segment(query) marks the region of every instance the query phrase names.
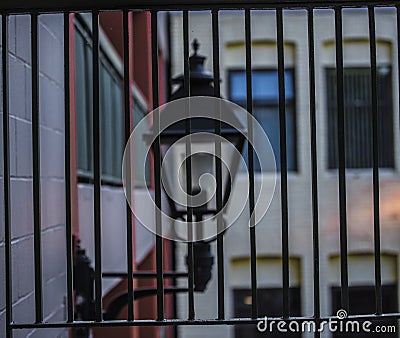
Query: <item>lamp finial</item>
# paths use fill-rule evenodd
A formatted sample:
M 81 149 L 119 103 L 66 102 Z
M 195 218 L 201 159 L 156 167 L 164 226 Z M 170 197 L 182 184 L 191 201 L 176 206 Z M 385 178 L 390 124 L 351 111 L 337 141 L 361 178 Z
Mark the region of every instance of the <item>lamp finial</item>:
M 192 43 L 192 46 L 194 51 L 194 55 L 196 55 L 199 48 L 199 43 L 197 39 L 195 38 Z

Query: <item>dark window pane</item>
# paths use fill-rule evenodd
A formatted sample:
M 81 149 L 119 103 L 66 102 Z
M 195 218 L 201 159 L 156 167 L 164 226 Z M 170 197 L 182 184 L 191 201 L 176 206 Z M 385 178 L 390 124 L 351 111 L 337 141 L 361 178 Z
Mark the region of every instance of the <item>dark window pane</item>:
M 113 108 L 112 95 L 112 86 L 111 84 L 112 80 L 103 63 L 100 68 L 100 103 L 101 125 L 101 158 L 102 174 L 106 177 L 112 177 L 113 172 L 112 169 L 112 156 L 114 145 L 114 141 L 112 135 L 112 130 L 113 128 L 111 116 L 111 112 Z
M 256 107 L 254 110 L 254 116 L 261 125 L 269 139 L 274 152 L 276 163 L 276 169 L 280 171 L 280 140 L 279 107 Z M 287 107 L 286 112 L 287 136 L 286 134 L 287 158 L 287 164 L 288 170 L 296 170 L 296 148 L 294 134 L 295 136 L 295 128 L 294 113 L 292 107 Z M 255 166 L 255 170 L 259 171 L 260 167 L 259 162 L 256 162 Z M 263 163 L 263 167 L 269 169 L 267 164 Z M 255 143 L 259 142 L 257 139 Z
M 283 313 L 282 288 L 265 288 L 263 289 L 258 289 L 258 301 L 257 308 L 259 317 L 281 317 Z M 235 325 L 235 338 L 248 337 L 293 337 L 291 338 L 301 337 L 301 332 L 279 332 L 277 329 L 272 332 L 259 332 L 256 325 L 242 325 Z M 251 318 L 251 289 L 234 289 L 234 314 L 236 318 Z M 289 289 L 290 297 L 290 312 L 291 316 L 301 316 L 301 306 L 300 287 L 293 287 Z
M 91 47 L 87 43 L 86 42 L 85 45 L 85 92 L 81 92 L 86 96 L 86 131 L 87 149 L 88 155 L 89 171 L 92 176 L 93 170 L 93 82 L 92 84 L 93 78 L 92 51 Z
M 375 286 L 354 286 L 349 288 L 349 301 L 350 315 L 371 314 L 375 313 Z M 397 298 L 397 285 L 382 285 L 382 297 L 383 313 L 394 313 L 398 311 Z M 398 337 L 396 332 L 391 333 L 387 332 L 383 333 L 374 332 L 336 332 L 332 334 L 334 338 L 341 338 L 362 337 L 386 337 L 388 338 L 393 337 Z M 332 310 L 334 316 L 340 308 L 341 296 L 340 287 L 332 287 L 331 291 L 332 295 Z M 398 325 L 396 319 L 385 319 L 383 320 L 373 320 L 370 329 L 372 330 L 375 325 L 385 326 L 395 326 L 398 331 Z M 360 329 L 362 326 L 360 323 Z
M 114 79 L 112 85 L 113 89 L 113 108 L 110 112 L 113 126 L 112 131 L 113 135 L 112 136 L 115 143 L 113 149 L 112 157 L 113 165 L 113 176 L 119 180 L 122 180 L 122 162 L 124 147 L 125 147 L 124 140 L 124 121 L 123 116 L 124 112 L 123 107 L 123 100 L 122 89 L 120 83 Z
M 372 167 L 372 132 L 371 109 L 371 80 L 369 68 L 344 68 L 345 130 L 346 168 L 368 168 Z M 393 122 L 392 91 L 391 71 L 390 67 L 378 67 L 378 119 L 379 165 L 381 167 L 394 168 Z M 326 77 L 327 81 L 328 133 L 328 168 L 338 168 L 337 122 L 336 81 L 336 69 L 327 69 Z
M 269 139 L 274 152 L 276 163 L 276 169 L 280 171 L 280 140 L 279 107 L 278 74 L 276 70 L 254 70 L 252 74 L 253 104 L 253 114 L 262 127 Z M 293 71 L 285 70 L 285 77 L 286 118 L 286 124 L 287 166 L 288 170 L 293 171 L 297 171 L 296 134 L 296 127 L 294 97 Z M 229 96 L 232 101 L 246 108 L 246 86 L 245 71 L 230 71 L 229 82 L 230 91 Z M 255 154 L 254 171 L 261 171 L 261 166 L 259 160 Z M 274 168 L 270 163 L 263 163 L 263 169 L 268 172 Z M 247 161 L 247 145 L 244 146 L 244 157 Z M 256 145 L 261 141 L 254 139 Z M 258 148 L 262 150 L 262 145 Z
M 76 82 L 76 110 L 77 132 L 77 140 L 78 168 L 83 171 L 90 171 L 88 156 L 87 131 L 87 104 L 86 89 L 85 66 L 85 44 L 84 39 L 79 32 L 76 32 L 75 37 L 75 50 L 76 70 L 76 74 L 75 78 Z

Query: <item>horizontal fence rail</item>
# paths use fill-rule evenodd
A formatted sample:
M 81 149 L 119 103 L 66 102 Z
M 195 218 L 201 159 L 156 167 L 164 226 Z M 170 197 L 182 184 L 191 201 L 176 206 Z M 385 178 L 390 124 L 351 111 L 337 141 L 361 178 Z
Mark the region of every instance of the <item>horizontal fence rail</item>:
M 12 324 L 12 327 L 16 329 L 52 328 L 57 328 L 88 327 L 92 328 L 99 327 L 115 327 L 138 326 L 174 326 L 172 325 L 201 326 L 206 325 L 210 326 L 256 324 L 265 319 L 264 317 L 255 319 L 247 318 L 236 318 L 221 320 L 216 319 L 204 320 L 197 319 L 193 320 L 173 319 L 166 319 L 162 321 L 152 320 L 135 320 L 133 323 L 126 320 L 111 320 L 99 322 L 89 321 L 76 321 L 72 323 L 52 323 Z M 338 318 L 335 316 L 328 316 L 316 319 L 312 317 L 292 317 L 289 319 L 285 319 L 281 317 L 268 317 L 268 321 L 282 321 L 287 323 L 291 321 L 296 321 L 300 323 L 308 321 L 318 323 L 324 321 L 328 322 L 329 319 L 334 320 Z M 395 313 L 391 314 L 383 314 L 382 316 L 372 315 L 361 315 L 347 316 L 348 320 L 367 320 L 376 321 L 386 319 L 399 318 L 399 314 Z
M 348 319 L 365 320 L 400 319 L 400 313 L 383 313 L 382 301 L 380 201 L 378 105 L 377 48 L 375 9 L 382 6 L 397 8 L 397 15 L 400 19 L 400 1 L 383 1 L 311 0 L 306 2 L 293 0 L 271 1 L 166 1 L 157 0 L 136 1 L 84 0 L 24 1 L 0 1 L 0 11 L 2 18 L 2 56 L 4 192 L 6 296 L 6 324 L 7 338 L 11 338 L 15 330 L 43 328 L 86 328 L 128 326 L 229 325 L 255 324 L 264 319 L 257 309 L 261 298 L 257 281 L 257 240 L 254 219 L 249 220 L 248 240 L 250 264 L 249 279 L 251 286 L 251 316 L 247 318 L 228 318 L 225 300 L 227 291 L 225 287 L 224 244 L 223 231 L 216 236 L 217 317 L 204 320 L 197 317 L 194 279 L 195 263 L 193 243 L 187 245 L 187 271 L 164 271 L 165 255 L 161 212 L 156 208 L 154 212 L 157 231 L 155 242 L 156 254 L 156 271 L 133 271 L 134 251 L 132 213 L 126 203 L 127 239 L 127 272 L 102 272 L 101 175 L 101 156 L 99 70 L 101 49 L 99 43 L 99 17 L 103 11 L 119 11 L 123 13 L 123 64 L 124 130 L 120 131 L 127 143 L 132 130 L 130 86 L 131 66 L 129 56 L 133 51 L 130 41 L 129 14 L 136 11 L 150 11 L 151 49 L 152 108 L 159 107 L 159 91 L 158 26 L 157 14 L 161 11 L 175 10 L 183 13 L 183 24 L 184 94 L 190 97 L 189 50 L 190 11 L 211 10 L 214 95 L 220 97 L 220 66 L 219 13 L 223 10 L 244 10 L 246 110 L 254 116 L 254 103 L 252 87 L 252 10 L 275 10 L 276 40 L 280 145 L 279 181 L 280 197 L 282 276 L 282 316 L 267 320 L 289 320 L 321 322 L 337 317 L 321 316 L 319 198 L 317 144 L 317 120 L 314 10 L 324 8 L 333 9 L 335 45 L 336 79 L 337 130 L 339 218 L 340 276 L 341 308 L 350 313 Z M 349 306 L 349 277 L 346 184 L 345 112 L 343 30 L 343 9 L 348 7 L 362 7 L 368 9 L 369 44 L 371 71 L 371 110 L 369 118 L 372 126 L 373 230 L 376 312 L 368 315 L 352 315 Z M 65 159 L 66 264 L 67 308 L 65 322 L 47 323 L 43 317 L 41 198 L 39 79 L 39 45 L 38 22 L 40 15 L 47 13 L 63 14 L 64 59 Z M 310 132 L 307 136 L 310 142 L 310 182 L 312 213 L 312 248 L 313 316 L 292 316 L 290 312 L 290 260 L 288 171 L 287 154 L 287 108 L 285 92 L 284 11 L 294 9 L 306 10 L 307 21 L 309 116 Z M 9 81 L 10 75 L 8 48 L 9 44 L 9 16 L 29 13 L 31 20 L 32 89 L 32 147 L 34 246 L 34 288 L 35 322 L 15 323 L 13 319 L 12 289 L 13 283 L 11 246 L 12 242 L 10 183 Z M 70 14 L 75 12 L 90 12 L 93 34 L 92 74 L 93 140 L 92 144 L 94 177 L 94 272 L 95 316 L 90 320 L 77 320 L 74 316 L 74 288 L 73 258 L 71 154 L 70 45 L 71 23 Z M 107 320 L 103 319 L 102 284 L 103 278 L 121 278 L 127 280 L 127 320 Z M 155 291 L 157 314 L 153 320 L 136 319 L 134 303 L 136 292 L 135 279 L 151 279 L 156 281 Z M 188 285 L 178 289 L 187 296 L 187 319 L 166 319 L 165 295 L 172 290 L 166 280 L 180 278 Z M 154 199 L 158 209 L 162 208 L 161 163 L 160 137 L 154 141 Z M 253 146 L 248 141 L 249 195 L 249 215 L 255 210 L 255 159 Z M 216 199 L 217 211 L 223 207 L 221 162 L 215 161 L 217 192 Z M 186 164 L 186 183 L 189 191 L 191 184 L 192 163 L 190 159 Z M 221 136 L 221 123 L 217 121 L 214 127 L 215 134 Z M 253 138 L 252 122 L 248 122 L 248 140 Z M 190 135 L 192 126 L 188 121 L 185 126 L 185 134 Z M 192 222 L 193 210 L 187 207 L 188 222 Z M 217 218 L 218 230 L 223 227 L 223 217 Z M 160 125 L 159 116 L 155 115 L 154 126 Z M 218 141 L 215 145 L 217 154 L 222 151 Z M 186 152 L 190 153 L 190 143 L 186 142 Z
M 378 6 L 388 6 L 397 5 L 399 1 L 382 1 L 378 0 L 374 1 L 330 0 L 321 0 L 299 1 L 295 0 L 269 1 L 262 0 L 245 2 L 237 0 L 227 1 L 211 1 L 207 0 L 201 1 L 191 1 L 190 4 L 183 0 L 177 1 L 168 1 L 150 0 L 134 1 L 134 4 L 131 0 L 119 1 L 110 4 L 109 0 L 93 1 L 86 1 L 72 0 L 67 4 L 62 0 L 53 1 L 50 5 L 46 0 L 38 0 L 33 3 L 27 4 L 21 0 L 9 2 L 3 0 L 1 4 L 1 9 L 11 14 L 18 13 L 29 13 L 34 11 L 43 13 L 50 12 L 62 12 L 66 10 L 73 11 L 90 11 L 94 10 L 105 11 L 132 10 L 197 10 L 224 9 L 265 9 L 288 8 L 305 8 L 309 7 L 318 8 L 349 7 Z

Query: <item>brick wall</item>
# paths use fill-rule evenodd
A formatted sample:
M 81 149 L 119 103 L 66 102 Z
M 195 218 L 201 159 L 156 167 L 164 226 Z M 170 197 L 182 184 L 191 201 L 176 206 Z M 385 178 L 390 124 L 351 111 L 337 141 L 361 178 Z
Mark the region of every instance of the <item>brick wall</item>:
M 64 125 L 63 52 L 63 23 L 61 15 L 42 15 L 39 19 L 39 65 L 40 69 L 39 90 L 40 109 L 41 185 L 43 299 L 44 320 L 48 322 L 63 321 L 65 316 L 64 303 L 66 291 L 65 264 L 65 219 L 64 184 Z M 10 127 L 11 203 L 13 300 L 14 308 L 13 321 L 18 322 L 34 322 L 33 210 L 32 187 L 31 78 L 30 27 L 30 17 L 24 16 L 9 16 L 9 55 L 10 85 L 9 89 Z M 0 336 L 4 336 L 5 310 L 4 227 L 3 180 L 3 153 L 1 148 L 0 224 Z M 14 337 L 67 337 L 67 330 L 37 330 L 15 331 Z M 1 112 L 1 139 L 3 116 Z

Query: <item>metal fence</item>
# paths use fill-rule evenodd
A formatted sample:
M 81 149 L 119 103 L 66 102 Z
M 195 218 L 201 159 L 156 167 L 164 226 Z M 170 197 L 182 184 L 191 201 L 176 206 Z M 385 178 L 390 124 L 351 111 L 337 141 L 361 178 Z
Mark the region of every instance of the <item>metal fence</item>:
M 283 313 L 280 319 L 287 320 L 292 319 L 289 309 L 289 260 L 288 181 L 286 135 L 284 62 L 283 10 L 304 9 L 308 12 L 309 88 L 310 100 L 309 104 L 311 152 L 312 183 L 314 316 L 295 318 L 300 321 L 311 320 L 318 323 L 329 318 L 320 315 L 319 237 L 316 118 L 314 44 L 314 10 L 320 8 L 334 9 L 336 42 L 337 124 L 337 139 L 339 186 L 340 228 L 341 309 L 349 310 L 349 290 L 347 248 L 346 185 L 345 155 L 344 80 L 342 29 L 342 10 L 346 7 L 368 7 L 371 65 L 372 147 L 375 272 L 375 288 L 376 312 L 368 315 L 348 317 L 357 319 L 400 318 L 400 313 L 383 314 L 380 245 L 378 118 L 377 81 L 377 52 L 375 32 L 375 8 L 379 6 L 395 6 L 400 19 L 400 1 L 389 1 L 311 0 L 307 2 L 292 0 L 275 1 L 265 0 L 244 2 L 235 0 L 227 1 L 198 0 L 194 1 L 165 1 L 161 0 L 131 1 L 84 0 L 24 1 L 1 1 L 0 8 L 2 19 L 2 35 L 4 155 L 6 305 L 7 337 L 11 337 L 14 330 L 36 328 L 142 326 L 192 325 L 235 325 L 256 323 L 260 320 L 257 308 L 256 232 L 253 225 L 249 230 L 250 245 L 252 313 L 250 318 L 227 318 L 224 306 L 224 291 L 223 234 L 218 234 L 217 242 L 218 318 L 202 320 L 196 318 L 194 298 L 193 244 L 188 243 L 188 319 L 166 319 L 164 309 L 164 273 L 162 264 L 163 256 L 161 235 L 156 237 L 156 253 L 157 263 L 154 275 L 157 281 L 157 317 L 153 320 L 135 320 L 134 305 L 132 242 L 132 215 L 127 204 L 127 242 L 128 318 L 124 320 L 104 320 L 102 309 L 101 232 L 101 210 L 100 197 L 101 183 L 100 160 L 99 75 L 99 13 L 103 11 L 123 11 L 124 53 L 125 141 L 130 137 L 129 66 L 128 12 L 145 10 L 151 12 L 152 80 L 153 107 L 159 106 L 157 40 L 157 15 L 159 11 L 174 10 L 183 12 L 183 40 L 185 62 L 184 73 L 186 94 L 189 95 L 189 10 L 212 10 L 214 96 L 220 96 L 219 39 L 219 11 L 225 9 L 240 9 L 245 11 L 247 110 L 252 113 L 251 9 L 267 9 L 276 11 L 279 95 L 280 137 L 280 168 L 282 235 L 282 267 Z M 67 322 L 47 323 L 43 321 L 43 303 L 41 270 L 40 159 L 38 29 L 38 17 L 42 14 L 55 12 L 64 14 L 64 46 L 65 130 L 65 170 L 67 274 Z M 34 199 L 34 223 L 35 323 L 13 323 L 10 202 L 10 164 L 9 97 L 8 28 L 8 16 L 12 14 L 29 14 L 31 19 L 32 92 L 33 195 Z M 92 13 L 93 55 L 93 121 L 95 262 L 95 319 L 90 321 L 78 321 L 74 319 L 73 298 L 73 268 L 71 218 L 70 143 L 70 92 L 69 35 L 70 27 L 69 14 L 75 11 Z M 154 149 L 155 199 L 157 206 L 161 208 L 160 170 L 161 166 L 160 141 L 158 137 Z M 254 162 L 252 149 L 249 144 L 250 210 L 254 209 Z M 222 183 L 220 179 L 217 183 L 218 208 L 222 207 Z M 216 121 L 215 128 L 216 135 L 221 133 L 221 125 Z M 161 227 L 161 217 L 157 212 L 156 217 L 157 227 Z M 221 177 L 221 167 L 217 168 L 217 177 Z

